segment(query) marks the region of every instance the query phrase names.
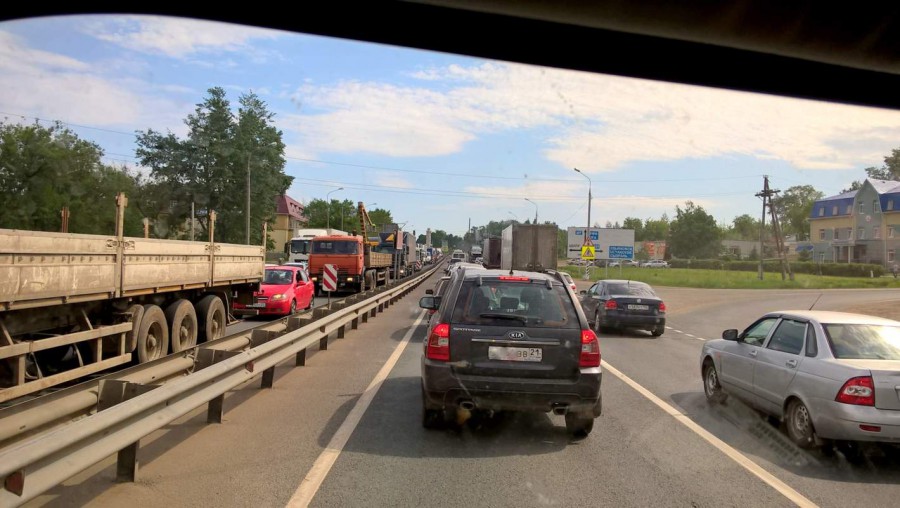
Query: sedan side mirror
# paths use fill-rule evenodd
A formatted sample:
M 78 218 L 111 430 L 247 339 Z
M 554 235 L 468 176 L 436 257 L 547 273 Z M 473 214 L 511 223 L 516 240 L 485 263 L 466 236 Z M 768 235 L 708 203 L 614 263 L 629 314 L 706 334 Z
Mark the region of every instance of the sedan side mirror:
M 433 289 L 426 289 L 425 293 L 427 294 L 425 295 L 433 295 L 434 293 Z
M 722 339 L 730 341 L 738 341 L 738 329 L 728 329 L 722 332 Z
M 439 307 L 441 298 L 434 296 L 425 296 L 420 299 L 419 304 L 420 308 L 432 310 L 437 310 Z

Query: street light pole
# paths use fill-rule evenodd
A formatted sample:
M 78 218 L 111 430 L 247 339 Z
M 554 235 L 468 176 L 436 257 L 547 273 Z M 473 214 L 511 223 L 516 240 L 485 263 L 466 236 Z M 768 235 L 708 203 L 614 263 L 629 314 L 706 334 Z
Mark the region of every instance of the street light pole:
M 588 201 L 587 220 L 588 224 L 585 233 L 585 239 L 582 245 L 594 245 L 590 238 L 591 218 L 591 212 L 592 190 L 592 181 L 587 175 L 577 168 L 572 168 L 577 172 L 583 176 L 588 180 L 589 184 Z M 587 270 L 585 273 L 585 280 L 588 276 Z
M 534 202 L 528 198 L 524 198 L 525 200 L 529 202 L 535 206 L 535 215 L 534 224 L 537 224 L 538 222 L 538 205 Z
M 246 185 L 246 232 L 246 244 L 250 245 L 250 216 L 251 196 L 250 191 L 251 179 L 250 168 L 251 154 L 248 153 L 247 162 L 247 167 L 246 176 L 247 180 Z
M 327 208 L 326 225 L 326 229 L 330 230 L 330 197 L 331 194 L 338 191 L 343 190 L 343 187 L 340 187 L 328 192 L 326 195 Z

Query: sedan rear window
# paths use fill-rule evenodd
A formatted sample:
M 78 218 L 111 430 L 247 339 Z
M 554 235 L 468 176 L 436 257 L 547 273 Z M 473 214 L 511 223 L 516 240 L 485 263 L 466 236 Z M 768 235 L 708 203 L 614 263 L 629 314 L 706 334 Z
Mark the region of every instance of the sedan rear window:
M 900 360 L 900 327 L 890 326 L 858 324 L 822 324 L 835 359 L 867 359 Z
M 458 295 L 452 317 L 453 323 L 459 323 L 490 326 L 507 326 L 520 325 L 549 328 L 580 328 L 574 304 L 563 286 L 555 282 L 549 290 L 544 282 L 515 282 L 495 280 L 483 282 L 480 287 L 473 281 L 468 281 L 463 284 Z
M 638 296 L 655 297 L 656 295 L 650 287 L 644 284 L 639 284 L 632 283 L 628 284 L 611 284 L 607 287 L 610 295 L 623 295 Z

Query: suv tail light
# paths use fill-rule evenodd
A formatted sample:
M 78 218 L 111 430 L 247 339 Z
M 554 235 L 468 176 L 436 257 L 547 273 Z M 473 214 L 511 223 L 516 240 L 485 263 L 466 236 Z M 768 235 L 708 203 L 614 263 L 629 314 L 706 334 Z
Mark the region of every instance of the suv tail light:
M 530 277 L 520 276 L 499 276 L 498 278 L 499 280 L 512 281 L 523 281 L 525 282 L 530 281 Z
M 616 310 L 617 308 L 617 302 L 614 300 L 609 300 L 605 302 L 604 307 L 605 309 L 610 310 Z
M 599 346 L 599 342 L 593 330 L 587 329 L 581 331 L 581 349 L 579 366 L 582 368 L 599 367 L 601 362 L 601 355 Z
M 439 361 L 450 361 L 449 334 L 449 324 L 441 323 L 435 326 L 429 336 L 426 351 L 426 358 Z
M 666 306 L 662 300 L 659 304 L 658 309 L 659 312 L 666 312 Z
M 850 378 L 842 387 L 839 391 L 835 399 L 838 402 L 855 405 L 874 406 L 875 402 L 874 382 L 871 376 Z

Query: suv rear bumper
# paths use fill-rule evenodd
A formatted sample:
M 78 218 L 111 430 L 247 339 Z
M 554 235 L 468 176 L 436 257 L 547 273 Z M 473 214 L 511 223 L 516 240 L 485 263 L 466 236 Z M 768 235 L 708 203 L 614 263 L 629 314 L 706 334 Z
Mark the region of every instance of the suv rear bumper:
M 548 412 L 557 407 L 564 407 L 569 411 L 593 411 L 595 416 L 600 416 L 600 405 L 602 372 L 600 368 L 581 369 L 577 380 L 540 379 L 457 375 L 449 364 L 422 359 L 422 377 L 426 406 L 433 409 L 454 408 L 469 400 L 479 409 Z

